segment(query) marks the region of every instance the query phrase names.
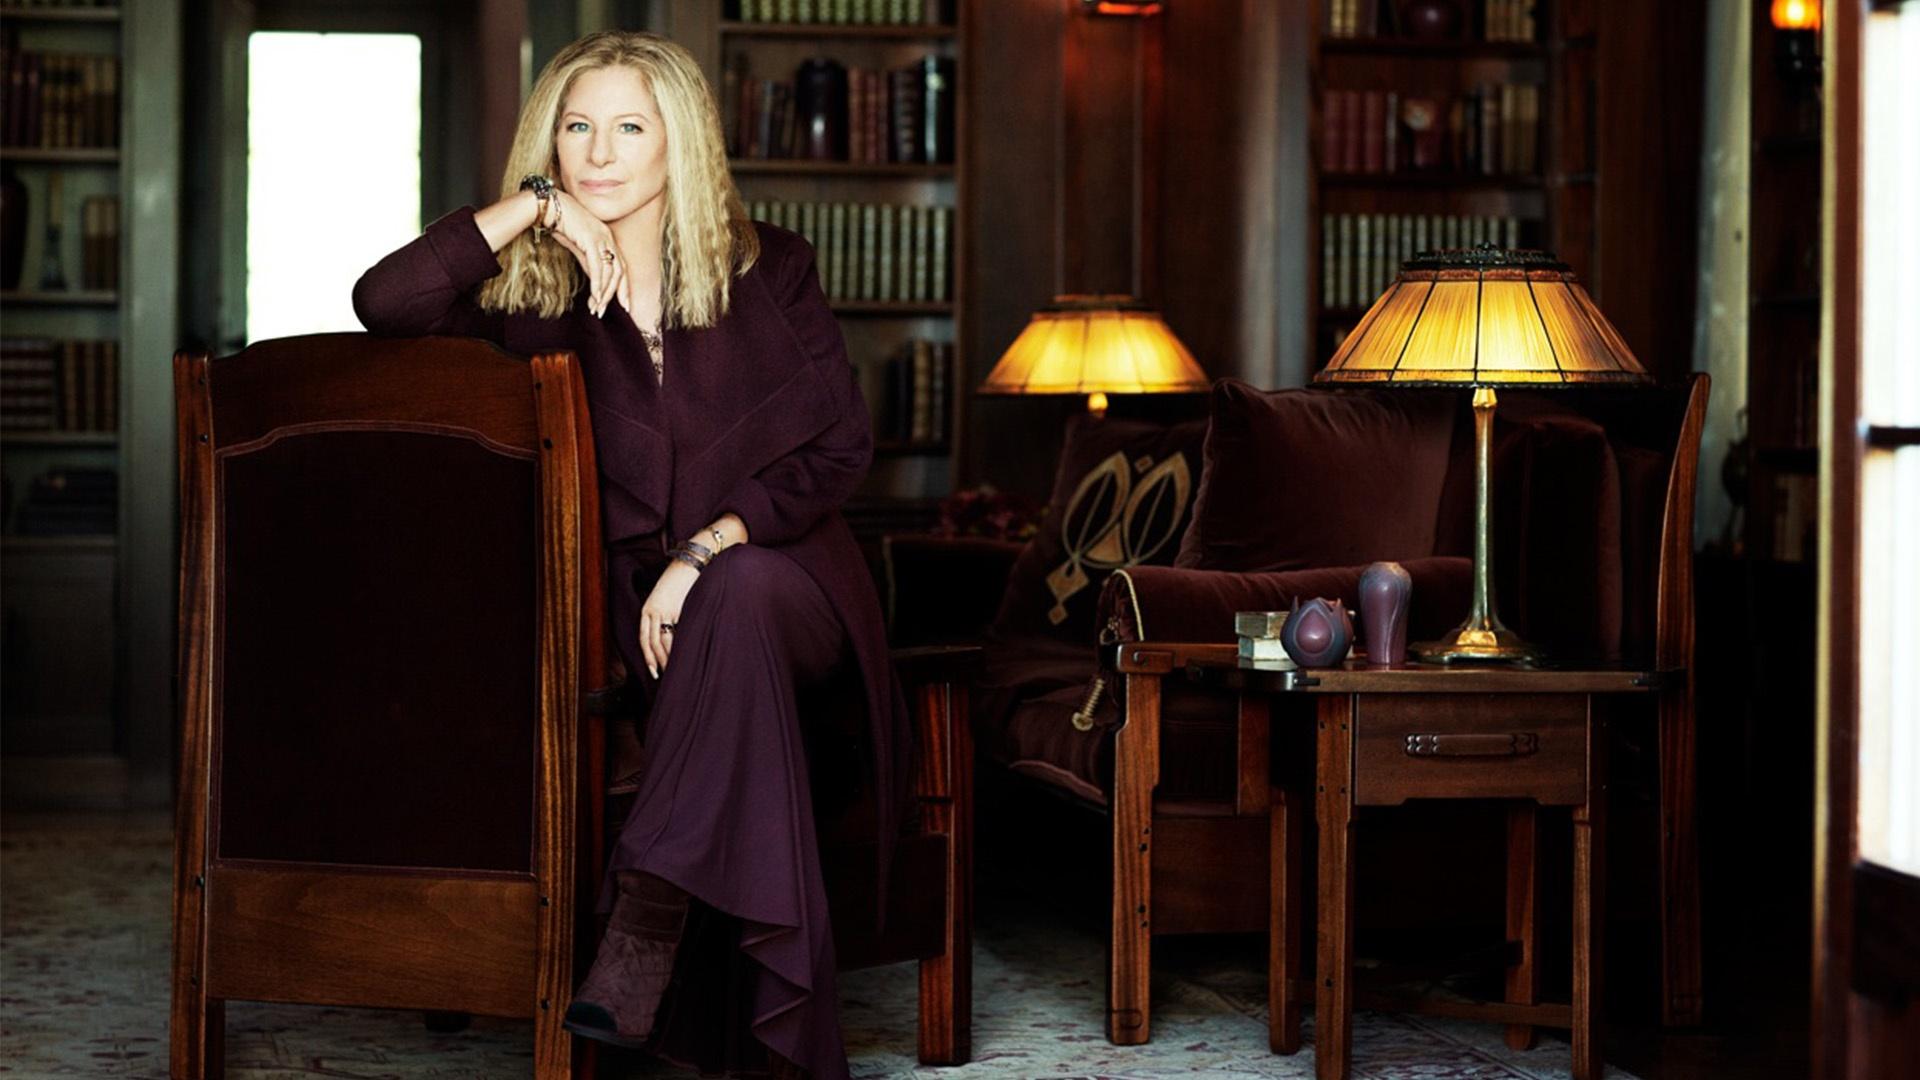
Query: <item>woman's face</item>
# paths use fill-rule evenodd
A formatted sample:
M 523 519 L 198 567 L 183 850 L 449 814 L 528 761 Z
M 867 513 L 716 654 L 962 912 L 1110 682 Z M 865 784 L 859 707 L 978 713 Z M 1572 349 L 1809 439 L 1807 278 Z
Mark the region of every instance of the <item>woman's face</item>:
M 659 200 L 666 182 L 666 154 L 665 135 L 657 103 L 639 72 L 631 67 L 616 66 L 580 72 L 562 103 L 555 141 L 561 187 L 604 222 L 613 223 Z

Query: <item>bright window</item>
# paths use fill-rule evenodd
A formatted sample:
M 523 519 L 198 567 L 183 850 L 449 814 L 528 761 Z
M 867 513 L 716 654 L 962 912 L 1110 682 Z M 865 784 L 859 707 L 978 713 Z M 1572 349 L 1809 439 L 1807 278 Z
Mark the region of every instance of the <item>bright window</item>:
M 1862 301 L 1861 419 L 1881 432 L 1866 449 L 1862 470 L 1859 774 L 1859 844 L 1862 857 L 1920 877 L 1920 666 L 1914 658 L 1920 655 L 1920 445 L 1896 445 L 1920 431 L 1920 289 L 1920 206 L 1913 197 L 1913 177 L 1920 174 L 1920 130 L 1912 111 L 1920 89 L 1920 4 L 1869 15 L 1863 40 Z
M 250 341 L 296 334 L 362 329 L 351 308 L 351 287 L 366 267 L 420 233 L 421 39 L 410 34 L 256 32 L 249 38 L 247 333 Z

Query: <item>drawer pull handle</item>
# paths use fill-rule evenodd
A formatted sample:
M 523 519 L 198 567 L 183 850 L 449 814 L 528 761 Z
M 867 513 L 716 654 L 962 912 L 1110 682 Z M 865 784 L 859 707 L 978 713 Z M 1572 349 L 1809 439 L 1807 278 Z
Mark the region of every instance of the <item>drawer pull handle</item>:
M 1532 755 L 1538 751 L 1538 735 L 1531 732 L 1515 732 L 1506 734 L 1456 734 L 1422 733 L 1406 735 L 1405 754 L 1415 757 L 1457 756 L 1462 757 L 1516 757 Z

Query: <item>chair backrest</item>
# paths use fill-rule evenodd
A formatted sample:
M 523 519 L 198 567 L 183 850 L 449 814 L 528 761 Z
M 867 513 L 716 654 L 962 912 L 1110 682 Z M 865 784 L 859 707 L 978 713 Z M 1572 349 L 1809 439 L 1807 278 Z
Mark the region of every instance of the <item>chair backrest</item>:
M 582 680 L 606 670 L 596 476 L 583 380 L 570 353 L 520 359 L 479 340 L 330 334 L 266 341 L 224 359 L 184 353 L 175 358 L 181 505 L 181 776 L 177 849 L 176 981 L 190 977 L 213 997 L 462 1010 L 493 1015 L 534 1016 L 541 997 L 564 1001 L 572 947 Z M 329 927 L 328 908 L 353 909 L 349 927 Z

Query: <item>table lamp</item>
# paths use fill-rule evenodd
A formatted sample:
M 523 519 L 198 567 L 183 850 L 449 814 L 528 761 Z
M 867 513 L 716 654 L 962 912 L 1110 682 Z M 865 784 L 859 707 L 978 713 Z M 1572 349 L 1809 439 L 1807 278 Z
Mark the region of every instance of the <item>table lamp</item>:
M 1495 612 L 1491 576 L 1490 447 L 1497 386 L 1541 388 L 1596 384 L 1619 385 L 1649 383 L 1650 377 L 1565 264 L 1547 252 L 1498 249 L 1486 243 L 1474 248 L 1424 252 L 1409 260 L 1314 379 L 1320 383 L 1423 387 L 1472 386 L 1475 430 L 1475 529 L 1471 611 L 1463 624 L 1441 640 L 1413 646 L 1415 657 L 1428 662 L 1532 661 L 1539 652 L 1503 625 Z
M 1089 411 L 1101 416 L 1107 408 L 1107 394 L 1197 392 L 1208 390 L 1210 382 L 1204 371 L 1155 310 L 1131 296 L 1109 295 L 1061 295 L 1035 312 L 1026 328 L 1014 340 L 976 391 L 984 395 L 1087 394 Z

